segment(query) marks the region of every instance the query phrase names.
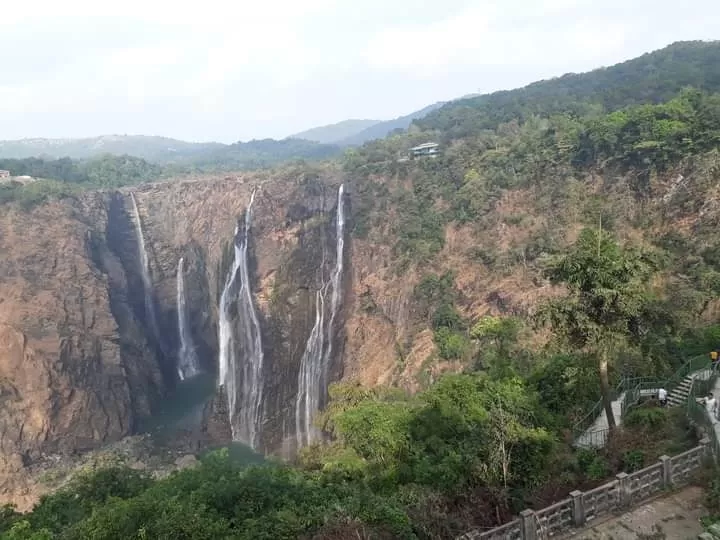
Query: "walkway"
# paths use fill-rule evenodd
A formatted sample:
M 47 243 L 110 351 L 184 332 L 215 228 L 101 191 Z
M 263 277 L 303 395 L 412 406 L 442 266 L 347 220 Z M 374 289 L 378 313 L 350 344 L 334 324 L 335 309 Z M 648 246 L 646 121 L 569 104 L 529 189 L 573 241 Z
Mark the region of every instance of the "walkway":
M 558 538 L 561 539 L 588 540 L 606 540 L 675 539 L 679 540 L 696 539 L 704 530 L 699 518 L 709 514 L 704 506 L 704 491 L 696 486 L 691 486 L 666 496 L 655 499 L 621 516 L 612 518 L 588 528 Z
M 591 426 L 586 429 L 584 433 L 575 440 L 575 446 L 584 448 L 601 448 L 605 446 L 607 440 L 608 428 L 607 416 L 604 407 Z M 685 404 L 694 378 L 699 377 L 709 377 L 710 369 L 704 368 L 690 373 L 677 383 L 675 387 L 671 389 L 668 395 L 669 406 Z M 622 403 L 627 392 L 622 392 L 616 400 L 612 401 L 612 409 L 617 427 L 622 424 Z M 639 395 L 643 397 L 656 396 L 659 388 L 641 389 Z M 720 397 L 720 378 L 713 391 L 715 397 Z
M 607 431 L 609 427 L 606 412 L 603 407 L 600 415 L 596 419 L 594 423 L 577 439 L 576 444 L 578 447 L 591 448 L 600 448 L 604 446 L 606 437 L 596 435 Z M 618 398 L 611 403 L 613 414 L 617 426 L 622 425 L 622 403 L 625 397 L 625 391 Z

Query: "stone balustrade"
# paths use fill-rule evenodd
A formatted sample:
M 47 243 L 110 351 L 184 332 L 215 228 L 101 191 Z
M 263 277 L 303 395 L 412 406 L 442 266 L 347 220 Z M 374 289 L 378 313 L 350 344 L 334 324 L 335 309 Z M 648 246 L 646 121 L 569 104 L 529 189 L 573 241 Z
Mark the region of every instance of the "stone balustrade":
M 646 501 L 665 490 L 681 486 L 689 482 L 693 473 L 702 467 L 705 459 L 712 457 L 709 438 L 703 438 L 697 447 L 672 457 L 662 455 L 658 463 L 629 474 L 620 472 L 613 481 L 588 491 L 572 491 L 570 497 L 538 511 L 524 510 L 519 518 L 491 530 L 475 530 L 461 536 L 456 540 L 539 540 L 556 537 L 575 528 L 582 528 L 597 519 L 616 512 L 623 512 Z

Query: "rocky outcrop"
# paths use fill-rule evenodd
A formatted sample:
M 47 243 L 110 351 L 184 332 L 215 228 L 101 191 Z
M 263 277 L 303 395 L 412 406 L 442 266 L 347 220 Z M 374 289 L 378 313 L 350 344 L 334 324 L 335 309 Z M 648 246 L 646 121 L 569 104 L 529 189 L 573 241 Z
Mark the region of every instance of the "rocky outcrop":
M 251 240 L 252 287 L 262 322 L 266 358 L 263 451 L 280 450 L 285 439 L 292 436 L 298 364 L 312 321 L 318 269 L 335 240 L 331 216 L 336 202 L 337 182 L 305 175 L 268 181 L 255 177 L 232 177 L 146 186 L 134 192 L 144 231 L 159 330 L 155 336 L 147 317 L 137 241 L 128 191 L 95 192 L 26 212 L 12 208 L 0 218 L 0 355 L 0 398 L 4 412 L 0 420 L 0 449 L 5 456 L 17 453 L 31 460 L 47 453 L 80 451 L 99 446 L 131 433 L 177 385 L 174 365 L 179 347 L 175 283 L 178 260 L 184 257 L 190 322 L 204 371 L 217 370 L 217 300 L 227 272 L 233 232 L 246 207 L 253 187 L 262 184 L 256 203 Z M 205 411 L 210 433 L 225 437 L 220 414 Z M 330 370 L 333 378 L 341 377 L 342 365 L 337 361 Z M 343 352 L 338 330 L 336 351 Z
M 191 329 L 203 372 L 216 374 L 218 351 L 218 300 L 232 261 L 234 232 L 256 187 L 249 247 L 249 270 L 252 294 L 261 327 L 264 352 L 261 452 L 290 455 L 296 450 L 295 409 L 301 359 L 315 316 L 316 289 L 334 264 L 338 176 L 297 172 L 269 177 L 260 174 L 170 182 L 142 186 L 133 190 L 143 229 L 152 291 L 145 291 L 130 190 L 97 191 L 28 211 L 6 206 L 0 218 L 0 451 L 0 501 L 27 498 L 27 485 L 8 480 L 44 455 L 82 451 L 102 446 L 145 428 L 147 419 L 164 413 L 164 406 L 182 391 L 175 369 L 180 346 L 177 326 L 176 281 L 178 260 L 184 259 L 186 300 Z M 351 240 L 347 232 L 341 308 L 332 330 L 333 353 L 327 379 L 353 378 L 370 385 L 392 383 L 414 389 L 434 350 L 432 335 L 416 312 L 413 291 L 422 273 L 411 268 L 400 274 L 382 223 L 368 240 Z M 449 230 L 440 266 L 429 270 L 459 269 L 457 283 L 470 317 L 493 309 L 486 296 L 496 290 L 513 290 L 468 267 L 466 230 Z M 183 432 L 207 445 L 230 441 L 225 394 L 211 389 L 193 417 L 199 424 Z M 346 214 L 352 219 L 352 185 L 347 185 Z M 158 331 L 147 317 L 147 301 L 152 303 Z M 435 362 L 432 371 L 459 368 Z M 515 305 L 523 300 L 517 296 L 506 300 Z M 532 284 L 513 289 L 532 290 Z

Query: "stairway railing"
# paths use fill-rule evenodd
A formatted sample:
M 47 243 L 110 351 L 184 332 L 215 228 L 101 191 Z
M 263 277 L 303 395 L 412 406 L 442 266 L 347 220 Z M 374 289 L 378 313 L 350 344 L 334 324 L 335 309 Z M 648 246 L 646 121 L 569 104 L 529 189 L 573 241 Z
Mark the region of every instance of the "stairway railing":
M 709 438 L 712 449 L 713 458 L 717 461 L 720 457 L 720 442 L 710 416 L 711 412 L 706 411 L 706 405 L 698 400 L 706 397 L 715 384 L 718 377 L 717 371 L 713 370 L 708 372 L 707 376 L 698 377 L 693 380 L 687 400 L 687 415 L 694 424 L 702 428 Z
M 682 365 L 666 380 L 662 380 L 652 377 L 624 377 L 611 392 L 611 401 L 625 393 L 621 406 L 622 416 L 639 402 L 643 390 L 651 390 L 663 388 L 670 392 L 689 374 L 711 366 L 707 355 L 699 355 L 689 359 Z M 600 399 L 586 415 L 572 427 L 574 441 L 586 433 L 603 411 L 602 399 Z M 607 436 L 608 428 L 594 430 L 599 433 L 598 437 L 587 433 L 593 440 L 599 437 L 605 440 Z

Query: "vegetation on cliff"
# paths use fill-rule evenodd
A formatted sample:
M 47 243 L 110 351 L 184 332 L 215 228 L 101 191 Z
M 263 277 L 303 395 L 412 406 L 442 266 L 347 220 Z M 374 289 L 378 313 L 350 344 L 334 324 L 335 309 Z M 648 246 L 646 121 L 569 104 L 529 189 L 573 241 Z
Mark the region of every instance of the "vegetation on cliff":
M 61 199 L 85 189 L 114 188 L 157 180 L 162 174 L 162 168 L 139 158 L 128 156 L 105 156 L 81 162 L 66 158 L 50 161 L 36 158 L 0 160 L 0 169 L 8 170 L 14 176 L 29 176 L 36 180 L 25 183 L 11 181 L 0 185 L 0 204 L 15 201 L 24 207 L 29 208 L 50 199 Z
M 432 334 L 432 350 L 425 365 L 462 372 L 437 376 L 439 368 L 418 381 L 419 393 L 341 383 L 331 388 L 331 402 L 320 421 L 331 441 L 305 450 L 296 469 L 279 465 L 242 469 L 220 454 L 207 457 L 199 468 L 156 481 L 119 469 L 81 478 L 63 490 L 44 498 L 33 512 L 22 517 L 7 508 L 0 516 L 0 536 L 7 539 L 76 538 L 448 538 L 477 526 L 492 526 L 527 505 L 540 506 L 621 470 L 635 470 L 663 453 L 674 453 L 692 443 L 692 434 L 673 411 L 637 410 L 604 452 L 572 451 L 569 429 L 623 373 L 667 377 L 686 358 L 718 346 L 719 330 L 711 325 L 720 284 L 720 209 L 716 202 L 720 163 L 720 44 L 680 44 L 607 70 L 540 83 L 521 90 L 478 97 L 444 107 L 406 132 L 349 152 L 343 162 L 353 190 L 354 236 L 381 244 L 392 243 L 391 269 L 413 282 L 411 332 Z M 523 305 L 510 294 L 512 285 L 489 292 L 480 310 L 461 283 L 466 274 L 508 278 L 548 293 Z M 442 153 L 437 159 L 402 160 L 410 146 L 430 139 L 442 141 Z M 446 258 L 449 235 L 464 230 L 466 241 Z M 362 308 L 373 317 L 381 301 L 363 296 Z M 399 343 L 397 364 L 403 364 L 403 343 Z
M 333 442 L 306 449 L 297 467 L 273 464 L 243 468 L 229 460 L 227 450 L 209 454 L 197 468 L 177 472 L 162 480 L 152 480 L 145 473 L 116 467 L 80 476 L 58 492 L 44 497 L 31 513 L 20 515 L 7 506 L 0 513 L 0 538 L 6 540 L 97 539 L 214 539 L 218 538 L 277 539 L 312 538 L 451 538 L 475 526 L 487 526 L 505 519 L 525 505 L 541 506 L 579 486 L 600 483 L 615 471 L 635 471 L 664 453 L 678 453 L 695 441 L 674 412 L 653 407 L 628 418 L 633 431 L 617 436 L 614 446 L 603 452 L 572 451 L 562 438 L 565 411 L 553 396 L 559 393 L 574 401 L 574 386 L 541 368 L 530 378 L 472 373 L 445 376 L 429 389 L 413 396 L 392 388 L 366 389 L 354 384 L 338 384 L 331 388 L 332 402 L 321 420 Z

